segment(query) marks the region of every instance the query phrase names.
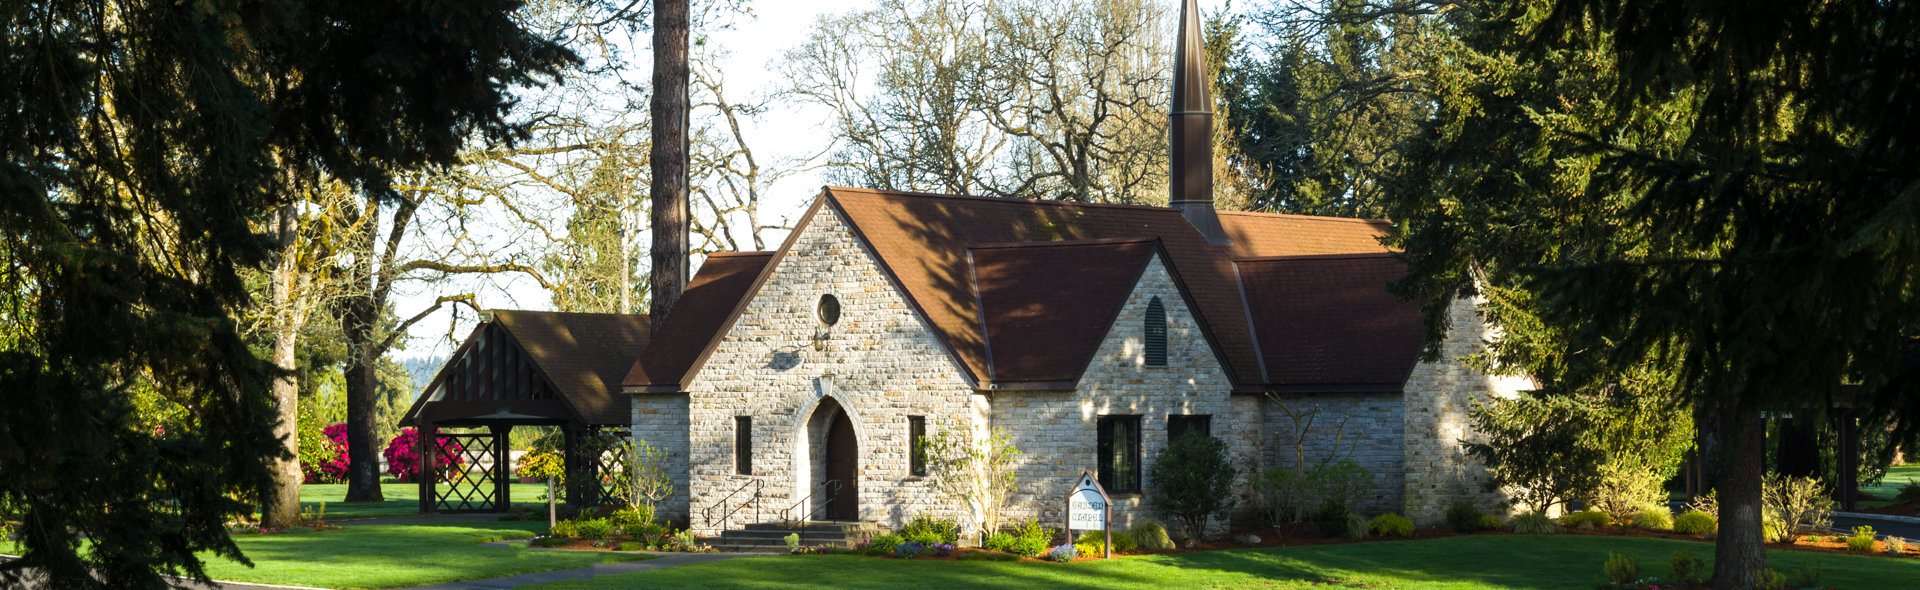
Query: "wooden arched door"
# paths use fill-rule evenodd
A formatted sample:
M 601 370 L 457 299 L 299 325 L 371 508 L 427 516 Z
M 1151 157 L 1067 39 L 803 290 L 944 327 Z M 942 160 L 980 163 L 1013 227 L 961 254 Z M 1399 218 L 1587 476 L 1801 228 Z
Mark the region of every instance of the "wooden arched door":
M 826 517 L 830 520 L 858 520 L 859 515 L 857 478 L 858 444 L 851 421 L 844 410 L 837 410 L 828 431 L 825 476 L 827 481 L 838 481 L 838 488 L 829 483 L 824 491 L 828 495 L 826 506 Z

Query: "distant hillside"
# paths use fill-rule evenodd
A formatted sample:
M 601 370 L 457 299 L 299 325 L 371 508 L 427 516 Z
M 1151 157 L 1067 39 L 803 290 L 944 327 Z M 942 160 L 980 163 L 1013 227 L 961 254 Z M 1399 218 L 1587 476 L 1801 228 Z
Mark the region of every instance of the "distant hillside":
M 418 357 L 404 358 L 399 361 L 410 376 L 412 395 L 417 398 L 425 387 L 429 384 L 435 375 L 446 361 L 446 357 L 435 356 L 431 357 Z

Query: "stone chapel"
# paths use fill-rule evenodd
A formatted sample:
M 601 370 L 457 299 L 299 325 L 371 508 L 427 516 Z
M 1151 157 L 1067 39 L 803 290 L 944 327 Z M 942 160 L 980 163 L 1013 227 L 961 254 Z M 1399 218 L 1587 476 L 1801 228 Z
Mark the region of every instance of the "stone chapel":
M 757 517 L 860 521 L 895 527 L 920 512 L 962 518 L 961 508 L 931 491 L 914 441 L 943 432 L 976 438 L 1003 431 L 1019 450 L 1019 487 L 1009 517 L 1037 516 L 1058 528 L 1062 496 L 1089 470 L 1112 496 L 1119 528 L 1148 515 L 1149 468 L 1171 437 L 1193 429 L 1226 440 L 1243 478 L 1287 464 L 1293 449 L 1280 439 L 1293 426 L 1275 402 L 1323 409 L 1309 443 L 1319 453 L 1335 446 L 1333 425 L 1380 486 L 1356 510 L 1434 522 L 1455 501 L 1470 500 L 1490 509 L 1499 499 L 1481 489 L 1484 472 L 1460 451 L 1472 402 L 1529 387 L 1522 381 L 1479 374 L 1458 359 L 1480 351 L 1486 329 L 1473 298 L 1456 300 L 1448 310 L 1452 327 L 1435 362 L 1422 361 L 1423 318 L 1415 303 L 1399 301 L 1384 288 L 1406 271 L 1379 239 L 1390 230 L 1387 221 L 1213 210 L 1210 107 L 1195 2 L 1187 0 L 1182 13 L 1171 108 L 1171 191 L 1169 207 L 1026 200 L 824 187 L 777 251 L 711 254 L 645 346 L 605 357 L 591 381 L 596 409 L 627 407 L 632 438 L 666 449 L 675 490 L 659 514 L 708 535 Z M 596 322 L 583 314 L 551 314 L 585 327 Z M 502 312 L 527 325 L 532 312 Z M 520 341 L 555 339 L 521 332 Z

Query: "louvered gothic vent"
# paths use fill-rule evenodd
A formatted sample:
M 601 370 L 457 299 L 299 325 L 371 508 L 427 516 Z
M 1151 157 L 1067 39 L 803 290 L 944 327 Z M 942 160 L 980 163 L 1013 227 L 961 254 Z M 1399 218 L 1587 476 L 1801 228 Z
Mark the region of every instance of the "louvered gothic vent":
M 1149 303 L 1145 318 L 1145 350 L 1146 364 L 1152 366 L 1165 366 L 1167 362 L 1167 329 L 1164 305 L 1158 297 L 1153 297 Z
M 467 353 L 452 360 L 449 364 L 457 366 L 458 370 L 449 372 L 440 392 L 434 399 L 450 401 L 555 400 L 555 395 L 545 378 L 539 374 L 529 357 L 509 332 L 490 322 Z

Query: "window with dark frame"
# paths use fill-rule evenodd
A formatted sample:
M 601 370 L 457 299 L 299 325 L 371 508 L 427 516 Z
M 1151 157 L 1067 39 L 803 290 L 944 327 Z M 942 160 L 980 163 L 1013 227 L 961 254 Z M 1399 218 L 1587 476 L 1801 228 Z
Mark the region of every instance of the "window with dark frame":
M 1099 416 L 1097 430 L 1098 477 L 1102 487 L 1109 493 L 1137 493 L 1141 490 L 1140 477 L 1140 447 L 1141 417 L 1137 415 Z
M 750 416 L 735 416 L 735 459 L 736 473 L 740 475 L 752 475 L 752 420 Z
M 926 431 L 925 418 L 921 416 L 908 416 L 909 425 L 910 465 L 910 474 L 914 476 L 923 476 L 927 474 L 926 468 L 924 443 L 926 438 Z
M 1167 366 L 1167 326 L 1164 305 L 1157 296 L 1151 299 L 1146 312 L 1144 324 L 1145 336 L 1145 364 L 1151 366 Z
M 1168 415 L 1167 422 L 1169 441 L 1175 440 L 1191 432 L 1197 432 L 1204 436 L 1211 436 L 1210 427 L 1211 415 Z

